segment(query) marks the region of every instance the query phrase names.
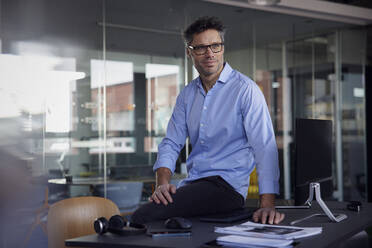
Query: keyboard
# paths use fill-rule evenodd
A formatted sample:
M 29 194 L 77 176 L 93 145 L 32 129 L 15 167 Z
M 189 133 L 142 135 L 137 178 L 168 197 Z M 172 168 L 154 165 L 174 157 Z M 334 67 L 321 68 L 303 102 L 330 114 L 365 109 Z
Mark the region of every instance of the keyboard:
M 232 212 L 221 213 L 210 215 L 203 216 L 198 219 L 203 222 L 226 223 L 230 223 L 248 219 L 250 219 L 255 211 L 258 209 L 256 208 L 247 207 L 245 208 L 239 209 L 231 211 Z

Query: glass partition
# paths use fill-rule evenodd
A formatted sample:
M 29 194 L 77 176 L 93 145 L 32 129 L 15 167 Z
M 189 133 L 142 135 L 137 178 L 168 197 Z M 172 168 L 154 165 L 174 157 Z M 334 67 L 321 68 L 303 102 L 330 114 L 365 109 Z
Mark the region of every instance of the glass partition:
M 340 131 L 342 138 L 341 150 L 342 168 L 342 174 L 338 176 L 343 182 L 343 186 L 341 194 L 342 199 L 347 200 L 357 199 L 363 201 L 367 200 L 366 191 L 366 184 L 367 180 L 366 175 L 367 162 L 366 158 L 367 154 L 366 147 L 366 127 L 365 86 L 365 72 L 367 65 L 366 56 L 367 34 L 365 29 L 346 29 L 339 32 L 340 46 L 340 50 L 341 56 L 339 57 L 340 79 L 340 97 L 341 103 L 339 107 L 341 123 Z
M 156 158 L 157 146 L 163 137 L 176 97 L 193 72 L 185 55 L 181 32 L 190 21 L 204 14 L 203 9 L 208 9 L 208 14 L 219 15 L 229 29 L 226 35 L 226 60 L 235 68 L 255 80 L 264 93 L 276 131 L 282 171 L 282 187 L 290 185 L 290 176 L 285 172 L 290 162 L 287 155 L 291 138 L 291 122 L 297 117 L 332 119 L 337 126 L 335 136 L 343 144 L 335 149 L 335 186 L 343 188 L 350 184 L 360 189 L 366 183 L 361 169 L 354 172 L 348 163 L 355 157 L 364 161 L 365 153 L 357 154 L 364 145 L 365 126 L 363 84 L 365 50 L 353 50 L 348 44 L 358 43 L 360 48 L 364 48 L 365 36 L 362 30 L 351 30 L 322 32 L 323 29 L 340 28 L 343 24 L 277 14 L 273 14 L 267 19 L 267 13 L 229 6 L 197 1 L 159 1 L 155 3 L 111 0 L 90 2 L 86 0 L 80 0 L 73 3 L 55 1 L 55 6 L 39 2 L 32 4 L 21 1 L 6 1 L 2 0 L 1 38 L 2 102 L 1 116 L 4 122 L 21 121 L 21 127 L 16 133 L 27 140 L 25 147 L 32 175 L 46 175 L 48 179 L 93 178 L 100 180 L 106 176 L 129 179 L 141 176 L 152 176 L 151 166 Z M 69 189 L 69 196 L 92 194 L 91 188 L 80 185 Z M 353 181 L 343 181 L 343 172 L 353 174 Z M 336 170 L 338 162 L 345 163 L 345 168 Z M 71 13 L 71 18 L 65 19 L 62 12 Z M 281 31 L 276 33 L 268 32 L 267 27 Z M 336 114 L 340 111 L 342 120 L 338 123 Z M 183 151 L 179 164 L 187 156 Z M 15 16 L 21 16 L 17 22 L 13 21 Z M 153 12 L 155 6 L 160 12 Z M 280 18 L 284 23 L 276 22 Z
M 366 36 L 364 28 L 356 28 L 340 23 L 268 12 L 204 1 L 90 0 L 61 1 L 19 0 L 0 0 L 0 159 L 2 197 L 7 199 L 8 216 L 14 216 L 22 208 L 34 210 L 46 203 L 51 204 L 68 197 L 94 195 L 114 199 L 122 212 L 132 211 L 151 194 L 154 181 L 153 165 L 157 155 L 157 146 L 164 136 L 177 96 L 186 84 L 197 75 L 186 55 L 181 31 L 198 16 L 215 15 L 221 18 L 227 27 L 225 39 L 225 59 L 233 67 L 256 81 L 263 92 L 268 105 L 276 135 L 279 152 L 281 198 L 291 199 L 291 170 L 295 167 L 290 157 L 294 120 L 298 117 L 334 120 L 334 197 L 340 200 L 365 199 L 366 175 L 364 69 L 366 65 Z M 32 224 L 22 222 L 16 223 L 8 230 L 19 230 L 18 236 L 3 234 L 0 239 L 11 247 L 20 247 L 18 237 L 24 237 Z M 176 166 L 176 179 L 183 178 L 181 165 L 186 159 L 189 145 L 182 150 Z M 258 198 L 257 176 L 253 173 L 248 197 Z M 131 199 L 130 204 L 119 199 Z
M 336 48 L 335 34 L 327 34 L 323 35 L 316 35 L 288 42 L 286 45 L 287 53 L 288 76 L 291 81 L 293 96 L 293 103 L 292 126 L 294 126 L 296 118 L 332 120 L 333 126 L 333 138 L 334 147 L 332 165 L 333 170 L 335 191 L 338 189 L 337 172 L 339 169 L 337 166 L 338 162 L 337 158 L 336 145 L 339 140 L 337 133 L 338 124 L 336 115 L 337 111 L 336 96 L 339 82 L 336 80 L 335 67 L 335 46 Z M 295 162 L 292 158 L 291 169 L 291 175 L 295 174 Z
M 0 35 L 1 43 L 0 66 L 0 152 L 1 196 L 4 203 L 1 216 L 10 226 L 6 229 L 1 229 L 1 247 L 47 247 L 47 237 L 42 226 L 46 224 L 48 205 L 69 197 L 91 195 L 90 185 L 81 183 L 69 188 L 74 179 L 90 175 L 90 159 L 89 150 L 98 145 L 91 141 L 91 137 L 100 138 L 98 134 L 92 133 L 92 113 L 90 82 L 91 75 L 90 64 L 91 59 L 102 60 L 102 33 L 93 24 L 102 19 L 102 2 L 81 0 L 75 1 L 7 1 L 1 0 L 0 5 Z

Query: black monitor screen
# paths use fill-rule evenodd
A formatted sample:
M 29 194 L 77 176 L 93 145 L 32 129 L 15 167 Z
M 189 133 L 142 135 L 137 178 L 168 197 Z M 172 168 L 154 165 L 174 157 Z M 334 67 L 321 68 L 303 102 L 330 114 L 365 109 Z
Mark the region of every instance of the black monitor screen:
M 333 190 L 332 173 L 332 121 L 328 120 L 302 119 L 296 119 L 295 140 L 295 205 L 302 205 L 307 200 L 309 193 L 309 183 L 314 182 L 319 182 L 321 186 L 321 194 L 324 199 L 332 195 Z

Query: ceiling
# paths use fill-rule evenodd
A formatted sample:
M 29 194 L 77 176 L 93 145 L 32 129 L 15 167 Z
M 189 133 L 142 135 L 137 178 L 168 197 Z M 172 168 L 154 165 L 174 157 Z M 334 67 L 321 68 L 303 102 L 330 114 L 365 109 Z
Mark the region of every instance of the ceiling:
M 279 45 L 282 41 L 297 39 L 323 33 L 331 32 L 338 28 L 352 27 L 353 25 L 338 22 L 313 19 L 309 18 L 231 6 L 197 0 L 106 0 L 105 13 L 106 23 L 111 24 L 106 26 L 106 36 L 103 35 L 103 27 L 99 23 L 103 22 L 102 0 L 78 0 L 70 1 L 48 0 L 33 0 L 31 4 L 30 0 L 0 0 L 2 5 L 1 12 L 1 36 L 4 49 L 12 50 L 7 46 L 15 40 L 22 41 L 41 41 L 57 46 L 66 44 L 101 51 L 103 44 L 103 36 L 105 39 L 107 50 L 179 57 L 184 57 L 184 47 L 181 34 L 182 30 L 193 20 L 201 16 L 212 15 L 220 17 L 227 27 L 226 42 L 230 50 L 235 50 L 250 46 L 255 42 L 256 46 L 278 43 Z

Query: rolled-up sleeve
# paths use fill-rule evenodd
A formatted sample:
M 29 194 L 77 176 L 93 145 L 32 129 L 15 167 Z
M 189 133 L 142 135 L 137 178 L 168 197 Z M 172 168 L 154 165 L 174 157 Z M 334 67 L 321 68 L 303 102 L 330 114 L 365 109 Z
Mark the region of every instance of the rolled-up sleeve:
M 253 82 L 251 82 L 244 93 L 242 108 L 244 122 L 244 126 L 249 145 L 253 150 L 257 173 L 258 174 L 259 192 L 261 194 L 272 193 L 279 194 L 279 177 L 280 175 L 278 163 L 278 151 L 271 119 L 264 96 L 258 86 Z
M 154 172 L 161 167 L 165 167 L 171 170 L 172 174 L 174 172 L 177 158 L 178 158 L 179 154 L 185 143 L 186 139 L 188 135 L 187 130 L 186 123 L 185 96 L 185 92 L 183 89 L 177 98 L 175 106 L 170 120 L 168 124 L 166 136 L 158 146 L 158 152 L 157 159 L 153 167 Z

